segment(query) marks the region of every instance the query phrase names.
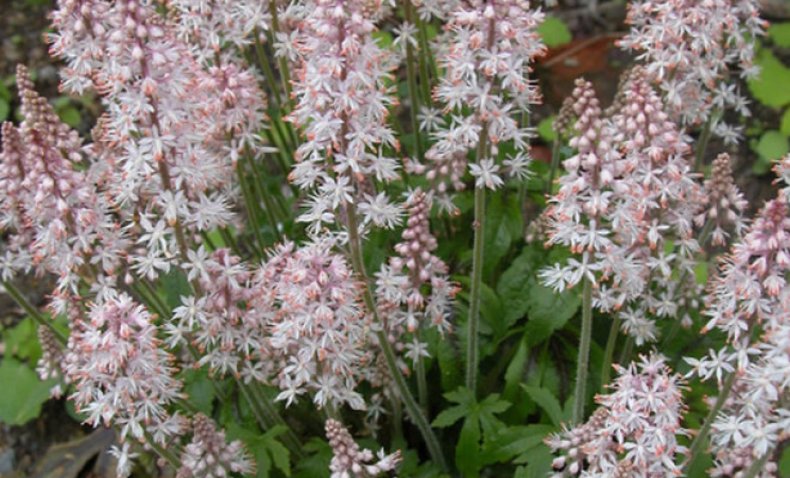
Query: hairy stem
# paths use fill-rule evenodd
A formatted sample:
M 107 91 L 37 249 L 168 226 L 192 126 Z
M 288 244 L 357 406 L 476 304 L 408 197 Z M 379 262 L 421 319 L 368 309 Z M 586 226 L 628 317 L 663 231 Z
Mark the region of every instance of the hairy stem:
M 438 72 L 430 46 L 425 22 L 417 15 L 415 19 L 418 30 L 418 38 L 420 49 L 420 55 L 419 55 L 421 75 L 423 75 L 423 80 L 421 83 L 425 104 L 430 106 L 431 102 L 430 79 L 438 77 Z
M 615 346 L 618 338 L 621 319 L 619 315 L 616 315 L 612 323 L 604 354 L 604 357 L 601 370 L 601 384 L 602 388 L 609 382 L 612 365 Z
M 745 478 L 753 478 L 757 477 L 764 467 L 771 453 L 765 453 L 762 457 L 754 461 L 743 476 Z
M 560 139 L 558 136 L 554 141 L 552 147 L 551 165 L 550 166 L 549 175 L 545 190 L 546 194 L 551 194 L 553 189 L 553 184 L 557 169 L 558 169 L 560 160 Z
M 619 363 L 624 364 L 629 362 L 631 357 L 634 345 L 634 340 L 633 336 L 629 335 L 627 337 L 619 358 Z
M 428 390 L 424 357 L 420 356 L 418 358 L 415 366 L 417 379 L 418 397 L 420 405 L 424 413 L 428 416 Z
M 478 366 L 478 336 L 482 280 L 484 241 L 485 199 L 485 187 L 476 187 L 475 191 L 474 212 L 474 239 L 469 314 L 467 326 L 466 387 L 474 393 L 476 391 Z
M 589 364 L 589 358 L 592 330 L 592 283 L 589 279 L 584 279 L 582 306 L 582 325 L 578 358 L 577 365 L 577 374 L 574 398 L 574 405 L 572 419 L 572 424 L 578 424 L 583 422 L 584 418 L 584 410 L 586 398 L 586 388 Z
M 419 106 L 419 99 L 417 87 L 417 75 L 415 67 L 414 49 L 411 43 L 407 41 L 406 46 L 407 57 L 406 58 L 407 76 L 409 95 L 411 103 L 410 114 L 411 123 L 415 141 L 415 149 L 419 162 L 423 164 L 423 148 L 417 117 Z M 406 22 L 411 24 L 413 14 L 411 0 L 404 0 L 403 4 Z
M 703 166 L 705 155 L 712 131 L 713 126 L 718 119 L 718 113 L 711 113 L 703 128 L 697 141 L 697 145 L 695 155 L 694 171 L 699 172 L 701 171 Z
M 5 290 L 19 306 L 23 308 L 27 314 L 42 326 L 47 327 L 54 335 L 63 346 L 67 343 L 67 337 L 65 334 L 55 327 L 51 320 L 44 317 L 35 306 L 32 305 L 22 293 L 18 290 L 14 284 L 9 281 L 3 281 L 2 284 Z
M 171 452 L 168 448 L 162 446 L 157 443 L 149 432 L 145 431 L 144 435 L 146 443 L 160 456 L 163 458 L 177 471 L 182 467 L 180 461 L 175 454 Z
M 244 168 L 245 161 L 243 157 L 240 157 L 236 169 L 241 189 L 244 205 L 255 240 L 255 247 L 253 247 L 254 256 L 259 259 L 262 257 L 265 243 L 260 230 L 260 221 L 257 214 L 259 206 L 256 202 L 254 197 L 254 192 L 247 180 Z M 276 228 L 276 223 L 272 226 Z
M 714 405 L 711 409 L 706 417 L 705 421 L 693 441 L 689 449 L 688 457 L 682 466 L 682 470 L 690 469 L 700 458 L 703 455 L 702 448 L 707 442 L 707 438 L 713 422 L 731 393 L 737 374 L 736 370 L 729 374 L 725 381 Z

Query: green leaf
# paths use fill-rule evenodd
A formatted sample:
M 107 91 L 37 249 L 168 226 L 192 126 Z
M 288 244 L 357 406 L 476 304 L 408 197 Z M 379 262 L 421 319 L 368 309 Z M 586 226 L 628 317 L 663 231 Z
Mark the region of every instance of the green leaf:
M 3 392 L 0 396 L 0 421 L 10 425 L 23 425 L 40 414 L 42 404 L 49 399 L 49 391 L 56 382 L 56 380 L 40 381 L 36 373 L 28 366 L 10 357 L 5 357 L 0 364 L 0 384 L 5 384 Z
M 775 160 L 780 158 L 788 152 L 789 147 L 787 137 L 780 132 L 775 130 L 766 131 L 761 137 L 756 148 L 759 154 L 769 160 Z
M 568 320 L 576 314 L 580 304 L 580 300 L 574 289 L 558 294 L 540 284 L 537 279 L 537 272 L 545 263 L 553 261 L 556 257 L 549 256 L 533 247 L 526 247 L 502 275 L 497 285 L 497 291 L 505 311 L 505 322 L 510 325 L 527 314 L 529 318 L 526 327 L 527 346 L 532 346 L 546 339 L 555 331 L 563 327 Z
M 454 391 L 443 394 L 448 401 L 460 404 L 449 408 L 442 411 L 433 421 L 432 426 L 440 428 L 451 426 L 460 419 L 473 413 L 476 402 L 475 396 L 467 388 L 460 387 Z
M 5 86 L 5 82 L 1 77 L 0 80 L 0 99 L 4 100 L 9 103 L 12 98 L 10 91 L 6 85 Z
M 504 412 L 511 406 L 510 402 L 500 399 L 498 394 L 491 394 L 478 404 L 476 414 L 481 425 L 485 436 L 488 437 L 493 436 L 503 425 L 501 421 L 494 416 Z
M 780 128 L 780 132 L 786 136 L 790 136 L 790 108 L 785 110 L 785 111 L 781 119 Z
M 6 347 L 6 354 L 11 354 L 18 358 L 27 360 L 30 364 L 35 364 L 41 355 L 41 348 L 38 340 L 37 331 L 37 325 L 33 318 L 27 317 L 11 328 L 3 332 L 3 341 Z
M 234 440 L 238 439 L 244 442 L 248 451 L 256 458 L 257 478 L 268 478 L 273 465 L 287 476 L 291 475 L 289 452 L 276 438 L 285 431 L 285 427 L 281 425 L 274 426 L 265 433 L 261 434 L 243 427 L 235 422 L 226 424 L 227 435 L 229 440 Z
M 554 114 L 540 121 L 537 127 L 537 130 L 540 137 L 547 142 L 551 142 L 555 140 L 557 135 L 554 129 L 554 121 L 556 117 Z
M 326 441 L 314 437 L 307 442 L 303 447 L 304 451 L 311 453 L 307 458 L 299 460 L 296 465 L 295 478 L 325 478 L 329 467 L 332 456 L 332 450 Z
M 61 120 L 65 123 L 73 128 L 75 128 L 79 126 L 81 122 L 81 116 L 79 112 L 75 107 L 69 105 L 62 108 L 57 109 L 57 113 Z
M 377 30 L 371 33 L 373 38 L 379 47 L 383 49 L 389 49 L 394 43 L 393 35 L 389 31 Z
M 455 460 L 458 468 L 462 475 L 466 477 L 477 477 L 482 466 L 480 459 L 480 428 L 478 420 L 471 418 L 465 419 L 456 448 Z
M 5 121 L 8 117 L 10 113 L 10 107 L 9 103 L 6 99 L 2 98 L 0 98 L 0 121 Z
M 276 468 L 282 472 L 287 477 L 291 477 L 290 456 L 290 452 L 282 443 L 275 439 L 275 435 L 278 435 L 285 431 L 285 426 L 277 426 L 269 430 L 264 436 L 264 438 L 268 445 L 268 450 Z M 278 427 L 282 429 L 275 431 Z
M 463 424 L 456 447 L 456 464 L 463 476 L 478 476 L 479 471 L 482 466 L 480 441 L 482 428 L 482 435 L 488 441 L 504 424 L 494 416 L 510 408 L 510 403 L 500 399 L 498 394 L 491 394 L 478 403 L 474 394 L 468 389 L 461 387 L 444 395 L 447 400 L 458 404 L 442 411 L 433 422 L 433 426 L 441 428 L 451 426 L 463 418 Z
M 187 297 L 193 295 L 185 274 L 180 270 L 173 268 L 167 274 L 161 275 L 161 284 L 159 288 L 160 295 L 164 295 L 166 304 L 171 310 L 183 304 L 180 297 Z
M 511 232 L 511 228 L 508 222 L 511 217 L 503 201 L 501 194 L 492 196 L 486 208 L 486 215 L 484 224 L 483 271 L 483 277 L 489 277 L 499 262 L 505 255 L 509 249 L 513 239 Z
M 444 410 L 436 417 L 432 423 L 432 427 L 443 428 L 451 426 L 459 420 L 467 415 L 468 410 L 462 407 L 455 406 Z
M 534 281 L 536 266 L 540 258 L 540 254 L 535 248 L 527 247 L 522 252 L 511 264 L 509 268 L 502 274 L 497 284 L 496 290 L 503 304 L 505 312 L 505 322 L 510 325 L 525 315 L 528 309 L 528 298 L 527 293 L 530 286 Z
M 505 385 L 503 394 L 505 398 L 512 402 L 517 393 L 518 389 L 517 386 L 522 380 L 528 356 L 528 348 L 526 344 L 526 340 L 522 339 L 519 343 L 517 350 L 510 362 L 505 372 Z
M 784 477 L 790 476 L 790 447 L 784 447 L 783 452 L 779 461 L 779 465 L 780 475 Z
M 541 342 L 550 336 L 553 332 L 562 328 L 578 311 L 581 301 L 579 297 L 574 290 L 567 290 L 558 294 L 533 279 L 528 293 L 527 308 L 529 319 L 526 326 L 526 333 L 529 345 L 534 345 Z
M 527 470 L 526 477 L 531 478 L 545 478 L 551 470 L 551 464 L 554 458 L 550 450 L 545 444 L 541 443 L 513 460 L 516 464 L 527 463 Z
M 768 34 L 776 45 L 785 48 L 790 47 L 790 23 L 785 22 L 783 23 L 776 23 L 771 25 L 768 30 Z
M 437 351 L 436 355 L 438 360 L 441 377 L 441 385 L 443 390 L 453 390 L 462 384 L 462 375 L 461 368 L 462 364 L 457 352 L 452 342 L 448 340 L 439 340 L 437 346 Z
M 556 427 L 560 427 L 563 420 L 563 413 L 559 402 L 547 389 L 522 384 L 521 386 L 534 402 L 546 412 L 552 422 Z
M 210 417 L 213 413 L 213 403 L 215 396 L 215 390 L 205 370 L 198 370 L 190 369 L 185 371 L 184 383 L 185 383 L 184 389 L 189 397 L 189 403 L 193 405 L 200 411 Z
M 753 96 L 764 105 L 772 107 L 778 108 L 790 103 L 790 88 L 786 88 L 790 81 L 790 68 L 787 68 L 781 61 L 777 59 L 769 49 L 764 48 L 759 51 L 756 62 L 761 71 L 758 78 L 748 80 L 748 86 Z
M 539 26 L 537 30 L 544 42 L 549 47 L 555 47 L 569 43 L 572 39 L 571 33 L 566 24 L 559 18 L 551 16 L 547 16 Z
M 545 437 L 555 429 L 550 425 L 534 424 L 532 425 L 508 427 L 501 430 L 490 440 L 486 442 L 483 451 L 481 458 L 486 465 L 497 462 L 503 463 L 509 461 L 515 457 L 523 454 L 542 443 Z
M 771 130 L 763 133 L 754 149 L 759 155 L 759 159 L 753 166 L 753 171 L 757 174 L 765 174 L 771 167 L 774 161 L 780 158 L 786 154 L 790 148 L 787 137 L 780 132 L 775 130 Z

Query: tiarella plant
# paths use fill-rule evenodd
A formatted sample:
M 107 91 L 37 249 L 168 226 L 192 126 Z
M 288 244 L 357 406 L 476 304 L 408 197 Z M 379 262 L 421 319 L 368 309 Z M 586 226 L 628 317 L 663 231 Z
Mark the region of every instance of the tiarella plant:
M 102 109 L 90 134 L 80 137 L 37 92 L 27 68 L 19 66 L 16 77 L 21 123 L 3 123 L 0 180 L 3 287 L 37 323 L 41 351 L 37 370 L 54 397 L 67 396 L 83 424 L 118 430 L 112 450 L 119 477 L 155 465 L 180 478 L 283 475 L 348 477 L 399 476 L 778 477 L 790 427 L 790 156 L 776 163 L 777 194 L 764 205 L 750 204 L 734 180 L 730 153 L 711 149 L 742 142 L 739 126 L 723 122 L 750 115 L 739 84 L 755 75 L 754 46 L 765 27 L 755 0 L 635 1 L 627 8 L 628 31 L 618 44 L 636 56 L 611 101 L 598 96 L 594 84 L 580 77 L 555 118 L 551 165 L 534 160 L 533 106 L 542 101 L 534 68 L 547 49 L 543 42 L 545 11 L 525 0 L 256 0 L 59 0 L 52 15 L 51 54 L 63 62 L 61 88 L 72 95 L 95 94 Z M 28 275 L 52 285 L 41 309 L 19 288 L 17 279 Z

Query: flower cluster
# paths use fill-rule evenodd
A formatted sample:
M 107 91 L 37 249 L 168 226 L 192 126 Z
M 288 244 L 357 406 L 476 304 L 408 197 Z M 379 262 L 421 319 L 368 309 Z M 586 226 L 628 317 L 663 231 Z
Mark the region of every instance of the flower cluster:
M 333 455 L 330 465 L 331 478 L 349 478 L 353 476 L 365 476 L 374 477 L 395 469 L 402 459 L 399 451 L 388 455 L 381 449 L 375 458 L 372 451 L 365 449 L 361 449 L 349 432 L 341 423 L 333 419 L 328 419 L 325 425 L 326 436 L 332 449 Z
M 631 27 L 630 32 L 619 41 L 620 46 L 638 53 L 637 58 L 643 61 L 649 74 L 665 95 L 668 111 L 686 124 L 698 124 L 709 120 L 718 121 L 712 115 L 718 116 L 725 108 L 734 108 L 741 116 L 749 116 L 748 101 L 738 92 L 734 83 L 728 81 L 734 72 L 739 72 L 742 77 L 753 78 L 759 71 L 753 62 L 755 50 L 753 39 L 763 34 L 766 22 L 759 17 L 758 2 L 751 0 L 677 0 L 665 1 L 641 0 L 630 2 L 626 21 Z M 736 141 L 740 135 L 737 128 L 720 123 L 713 130 L 727 140 Z
M 624 367 L 617 367 L 619 375 L 611 386 L 612 394 L 598 396 L 596 400 L 601 406 L 586 423 L 552 436 L 545 442 L 556 452 L 563 453 L 552 462 L 556 478 L 579 476 L 601 476 L 643 478 L 660 478 L 679 475 L 682 471 L 676 461 L 685 451 L 685 447 L 678 444 L 677 437 L 686 434 L 680 423 L 685 410 L 682 400 L 682 382 L 679 376 L 672 373 L 661 355 L 652 354 L 640 357 L 640 362 Z
M 372 193 L 377 182 L 388 182 L 398 178 L 399 163 L 390 155 L 399 148 L 398 140 L 386 121 L 390 107 L 395 102 L 387 83 L 394 65 L 392 54 L 378 45 L 372 36 L 381 8 L 380 3 L 361 0 L 342 1 L 318 0 L 310 4 L 296 30 L 298 38 L 295 42 L 298 54 L 293 93 L 298 102 L 288 118 L 302 129 L 306 140 L 300 144 L 295 157 L 297 162 L 290 175 L 291 182 L 312 193 L 299 220 L 308 223 L 311 232 L 316 235 L 324 226 L 342 218 L 337 214 L 341 206 L 347 215 L 356 215 L 353 206 L 358 204 L 366 222 L 391 228 L 397 224 L 399 211 L 383 192 L 375 197 Z
M 235 195 L 232 183 L 236 159 L 246 150 L 258 151 L 256 130 L 262 124 L 264 104 L 253 75 L 238 65 L 226 62 L 205 68 L 194 58 L 187 43 L 180 39 L 175 22 L 161 17 L 151 3 L 134 0 L 114 2 L 64 0 L 53 16 L 56 32 L 50 36 L 52 54 L 66 60 L 63 85 L 67 91 L 79 93 L 93 87 L 101 96 L 106 110 L 93 132 L 91 177 L 126 223 L 124 230 L 132 234 L 140 248 L 132 250 L 128 260 L 137 274 L 151 278 L 170 269 L 177 254 L 186 255 L 186 231 L 205 231 L 234 221 L 230 202 Z
M 716 376 L 721 387 L 719 400 L 723 400 L 721 411 L 713 422 L 711 439 L 716 460 L 713 476 L 733 476 L 754 466 L 763 467 L 769 477 L 774 466 L 773 451 L 787 436 L 790 418 L 783 403 L 788 381 L 787 350 L 790 343 L 790 288 L 786 281 L 790 266 L 790 206 L 782 191 L 779 197 L 766 203 L 739 243 L 733 246 L 731 253 L 723 258 L 719 275 L 711 282 L 706 314 L 709 318 L 706 329 L 717 328 L 726 333 L 729 342 L 726 347 L 701 359 L 685 359 L 694 367 L 691 373 L 706 379 Z M 724 375 L 730 377 L 722 383 Z
M 656 339 L 657 329 L 649 314 L 672 319 L 678 315 L 677 294 L 693 276 L 693 254 L 700 250 L 693 233 L 694 204 L 700 201 L 701 191 L 690 171 L 687 155 L 690 149 L 686 139 L 664 111 L 661 99 L 650 84 L 643 68 L 635 68 L 624 79 L 613 105 L 605 113 L 601 108 L 590 83 L 579 79 L 573 94 L 574 103 L 566 107 L 565 116 L 576 116 L 576 122 L 569 143 L 578 152 L 562 163 L 568 173 L 559 179 L 559 191 L 550 198 L 550 206 L 544 213 L 548 221 L 548 244 L 562 244 L 581 256 L 581 260 L 570 258 L 565 266 L 558 264 L 541 272 L 545 284 L 562 291 L 586 279 L 596 287 L 594 302 L 598 309 L 619 314 L 625 331 L 636 339 L 637 344 Z M 682 271 L 682 285 L 671 279 L 672 270 Z M 666 245 L 668 237 L 674 238 L 675 250 L 667 250 Z
M 191 46 L 195 58 L 202 64 L 220 63 L 218 56 L 230 55 L 254 42 L 256 36 L 269 29 L 270 18 L 263 3 L 249 0 L 174 0 L 168 3 L 178 17 L 176 30 L 180 39 L 186 41 Z M 228 46 L 237 47 L 229 50 Z
M 357 383 L 364 378 L 366 364 L 371 362 L 369 324 L 362 305 L 360 287 L 343 256 L 332 252 L 333 242 L 324 240 L 297 248 L 291 243 L 279 246 L 264 265 L 255 273 L 252 285 L 254 292 L 250 304 L 252 314 L 261 317 L 267 331 L 266 350 L 277 374 L 275 380 L 281 391 L 277 398 L 291 404 L 299 396 L 308 392 L 313 394 L 313 401 L 320 407 L 347 404 L 356 409 L 365 409 L 364 399 L 356 389 Z
M 129 296 L 121 293 L 105 302 L 93 305 L 85 318 L 72 316 L 72 329 L 63 366 L 66 379 L 76 387 L 72 396 L 78 411 L 86 415 L 86 421 L 94 426 L 117 424 L 121 426 L 121 437 L 131 436 L 142 441 L 146 434 L 151 434 L 156 442 L 163 444 L 168 437 L 179 434 L 183 425 L 181 416 L 168 412 L 168 406 L 181 396 L 182 384 L 174 376 L 173 357 L 162 348 L 152 316 Z
M 436 100 L 444 105 L 444 112 L 452 115 L 449 124 L 434 133 L 435 142 L 425 156 L 429 162 L 426 177 L 433 182 L 442 208 L 449 211 L 455 210 L 446 184 L 449 180 L 456 189 L 464 187 L 460 180 L 467 166 L 466 154 L 477 147 L 476 162 L 469 168 L 477 187 L 495 190 L 504 183 L 500 175 L 501 166 L 497 161 L 499 144 L 511 143 L 515 153 L 503 162 L 510 176 L 522 178 L 527 174 L 529 145 L 532 130 L 519 122 L 520 112 L 529 110 L 530 105 L 541 100 L 538 91 L 527 75 L 533 61 L 545 51 L 536 29 L 543 19 L 542 13 L 530 9 L 527 0 L 490 1 L 474 0 L 467 2 L 459 2 L 451 12 L 446 27 L 450 36 L 438 55 L 446 72 L 434 93 Z
M 197 280 L 202 294 L 198 296 L 182 297 L 182 304 L 173 311 L 172 320 L 164 326 L 169 336 L 168 343 L 173 348 L 185 342 L 197 348 L 201 355 L 196 365 L 200 367 L 207 364 L 210 373 L 222 376 L 229 374 L 249 380 L 265 381 L 266 376 L 259 368 L 261 364 L 244 359 L 259 355 L 265 348 L 265 339 L 263 335 L 263 325 L 257 315 L 250 314 L 246 305 L 253 299 L 254 291 L 250 286 L 251 273 L 246 269 L 247 265 L 226 249 L 219 249 L 208 255 L 202 247 L 195 252 L 189 251 L 190 262 L 183 267 L 189 270 L 188 280 Z
M 63 393 L 62 386 L 60 382 L 62 378 L 62 363 L 64 356 L 63 350 L 53 332 L 48 327 L 39 327 L 38 332 L 38 337 L 42 351 L 42 355 L 38 361 L 36 370 L 41 380 L 57 379 L 58 381 L 50 391 L 50 395 L 54 398 L 59 398 Z
M 408 331 L 413 332 L 418 328 L 419 318 L 423 313 L 429 319 L 431 324 L 443 332 L 449 328 L 447 314 L 454 294 L 454 288 L 447 277 L 448 271 L 446 264 L 433 253 L 437 246 L 437 242 L 430 230 L 429 216 L 431 203 L 427 194 L 420 190 L 416 190 L 411 194 L 406 203 L 409 213 L 406 227 L 402 233 L 402 241 L 395 246 L 398 256 L 392 257 L 389 266 L 383 266 L 379 276 L 377 292 L 385 309 L 387 304 L 394 306 L 407 306 L 406 324 Z M 397 320 L 389 326 L 401 325 L 402 320 Z M 430 293 L 426 294 L 424 289 L 430 285 Z
M 2 125 L 2 147 L 0 167 L 0 227 L 11 234 L 5 242 L 2 273 L 4 280 L 10 279 L 18 271 L 34 271 L 38 275 L 49 273 L 58 278 L 57 291 L 61 293 L 73 293 L 77 291 L 81 273 L 85 270 L 112 272 L 119 266 L 120 259 L 127 244 L 105 201 L 92 185 L 84 170 L 85 163 L 82 153 L 82 142 L 77 133 L 61 122 L 48 102 L 35 92 L 26 68 L 20 65 L 17 70 L 17 82 L 24 121 L 16 128 L 9 122 Z
M 704 188 L 706 193 L 703 197 L 699 212 L 695 217 L 695 224 L 700 227 L 707 227 L 710 231 L 711 244 L 715 246 L 722 246 L 727 244 L 730 236 L 729 229 L 734 234 L 736 238 L 740 238 L 747 225 L 745 214 L 747 202 L 734 182 L 730 161 L 730 156 L 726 153 L 720 153 L 712 163 L 711 177 L 705 181 Z M 711 225 L 706 225 L 709 220 Z
M 181 465 L 176 474 L 176 478 L 225 478 L 233 473 L 250 474 L 254 473 L 254 465 L 246 453 L 241 442 L 237 440 L 229 443 L 226 442 L 225 433 L 217 428 L 214 422 L 208 417 L 202 414 L 197 414 L 192 420 L 192 441 L 186 445 L 180 459 Z

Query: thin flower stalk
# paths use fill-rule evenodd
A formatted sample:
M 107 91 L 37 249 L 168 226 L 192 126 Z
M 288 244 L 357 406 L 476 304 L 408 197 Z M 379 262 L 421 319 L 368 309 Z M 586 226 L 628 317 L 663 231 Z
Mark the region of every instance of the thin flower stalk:
M 592 290 L 593 284 L 587 279 L 584 280 L 582 299 L 582 323 L 577 362 L 577 368 L 576 381 L 574 395 L 574 404 L 572 418 L 572 423 L 577 424 L 584 421 L 584 410 L 587 397 L 586 393 L 588 377 L 590 348 L 592 337 Z

